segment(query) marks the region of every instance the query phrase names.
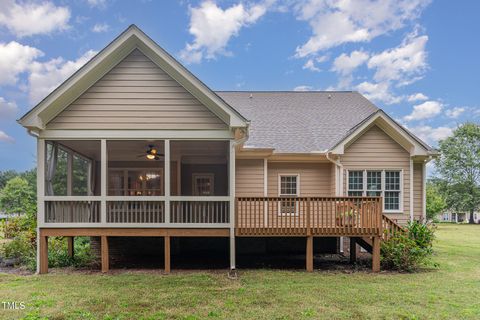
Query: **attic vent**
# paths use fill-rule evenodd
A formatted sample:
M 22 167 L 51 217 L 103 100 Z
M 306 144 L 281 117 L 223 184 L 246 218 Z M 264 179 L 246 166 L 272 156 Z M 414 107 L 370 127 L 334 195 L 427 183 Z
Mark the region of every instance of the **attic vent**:
M 249 99 L 253 98 L 253 95 L 251 93 L 249 96 Z
M 332 95 L 330 94 L 328 94 L 328 99 L 331 99 L 332 97 Z

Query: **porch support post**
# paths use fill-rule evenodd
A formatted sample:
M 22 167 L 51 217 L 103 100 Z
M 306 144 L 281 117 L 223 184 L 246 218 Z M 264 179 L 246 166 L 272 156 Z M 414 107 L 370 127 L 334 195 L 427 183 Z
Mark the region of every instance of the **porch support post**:
M 105 273 L 109 271 L 109 252 L 108 241 L 108 237 L 104 235 L 102 235 L 101 238 L 101 270 L 104 274 Z
M 39 264 L 37 265 L 38 273 L 40 274 L 44 274 L 48 273 L 48 238 L 47 236 L 43 236 L 40 231 L 40 233 L 38 238 L 39 240 L 38 244 L 39 258 Z
M 235 255 L 236 255 L 235 248 L 235 202 L 235 142 L 232 140 L 230 140 L 229 147 L 229 192 L 230 196 L 229 211 L 230 235 L 230 269 L 233 270 L 236 268 L 236 264 Z
M 106 226 L 107 222 L 107 207 L 106 203 L 107 191 L 107 168 L 108 162 L 107 147 L 107 143 L 105 139 L 102 139 L 101 142 L 101 216 L 100 223 Z M 108 270 L 108 264 L 107 267 Z
M 67 248 L 68 256 L 72 258 L 74 257 L 74 237 L 72 236 L 68 236 L 70 237 L 66 237 L 67 243 Z
M 379 272 L 380 270 L 380 247 L 381 237 L 376 236 L 372 238 L 372 271 L 375 272 Z
M 45 162 L 46 158 L 45 153 L 45 139 L 37 139 L 37 245 L 37 265 L 36 272 L 41 274 L 41 249 L 40 228 L 43 224 L 45 220 L 44 199 L 45 193 L 44 189 L 45 185 Z
M 306 268 L 307 272 L 313 272 L 314 267 L 313 264 L 313 236 L 307 236 L 306 243 Z
M 350 237 L 350 263 L 355 263 L 357 259 L 357 250 L 356 241 L 354 237 Z
M 170 236 L 165 236 L 164 239 L 164 270 L 166 274 L 170 273 L 171 269 L 171 253 Z
M 164 177 L 165 184 L 164 188 L 165 194 L 165 223 L 169 224 L 171 220 L 170 215 L 170 206 L 171 186 L 171 182 L 170 184 L 171 176 L 171 164 L 170 157 L 171 159 L 170 148 L 170 140 L 164 140 Z M 177 184 L 181 184 L 181 181 L 178 181 Z

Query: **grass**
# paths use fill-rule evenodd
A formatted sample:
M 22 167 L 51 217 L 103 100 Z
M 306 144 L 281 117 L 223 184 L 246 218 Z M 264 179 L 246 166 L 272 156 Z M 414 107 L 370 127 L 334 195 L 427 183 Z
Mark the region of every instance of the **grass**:
M 442 224 L 438 227 L 435 260 L 440 266 L 436 269 L 413 274 L 387 273 L 374 274 L 362 271 L 349 274 L 323 271 L 314 272 L 266 270 L 239 270 L 239 280 L 229 280 L 224 272 L 181 272 L 166 276 L 155 273 L 123 273 L 111 275 L 73 273 L 73 274 L 58 273 L 41 276 L 20 276 L 0 274 L 0 301 L 25 302 L 25 310 L 3 310 L 0 303 L 0 319 L 44 319 L 138 319 L 366 319 L 480 319 L 480 226 Z

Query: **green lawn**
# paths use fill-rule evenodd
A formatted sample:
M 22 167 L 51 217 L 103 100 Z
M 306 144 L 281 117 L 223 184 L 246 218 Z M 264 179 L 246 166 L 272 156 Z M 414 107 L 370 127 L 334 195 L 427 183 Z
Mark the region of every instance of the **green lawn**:
M 439 269 L 413 274 L 381 273 L 373 274 L 365 271 L 349 274 L 337 271 L 333 272 L 321 271 L 316 272 L 261 270 L 239 271 L 239 280 L 229 280 L 224 272 L 210 272 L 174 273 L 167 276 L 154 273 L 124 273 L 112 275 L 90 274 L 64 274 L 60 273 L 41 276 L 17 276 L 0 274 L 0 301 L 26 302 L 26 309 L 19 311 L 5 311 L 0 303 L 0 319 L 18 319 L 28 315 L 27 319 L 37 319 L 37 314 L 52 319 L 324 319 L 480 319 L 480 226 L 443 224 L 438 228 L 435 259 L 439 264 Z

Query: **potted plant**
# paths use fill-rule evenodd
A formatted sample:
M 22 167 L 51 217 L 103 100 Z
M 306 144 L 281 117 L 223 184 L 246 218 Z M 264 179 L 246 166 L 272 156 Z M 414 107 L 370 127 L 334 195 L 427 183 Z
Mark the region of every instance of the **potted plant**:
M 352 227 L 356 226 L 356 224 L 358 213 L 356 210 L 352 209 L 347 209 L 346 211 L 338 213 L 336 218 L 336 222 L 337 226 L 344 227 Z

